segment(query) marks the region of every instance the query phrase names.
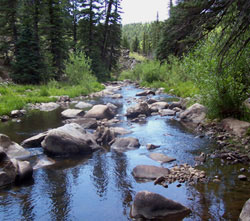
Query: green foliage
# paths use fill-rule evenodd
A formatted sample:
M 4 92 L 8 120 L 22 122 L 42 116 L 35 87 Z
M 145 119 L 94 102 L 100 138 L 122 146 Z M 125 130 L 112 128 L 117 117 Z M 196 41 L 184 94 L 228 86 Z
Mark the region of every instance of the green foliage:
M 135 52 L 130 52 L 129 55 L 130 58 L 133 58 L 137 60 L 138 61 L 142 62 L 146 61 L 146 57 L 144 57 L 144 56 L 139 54 Z

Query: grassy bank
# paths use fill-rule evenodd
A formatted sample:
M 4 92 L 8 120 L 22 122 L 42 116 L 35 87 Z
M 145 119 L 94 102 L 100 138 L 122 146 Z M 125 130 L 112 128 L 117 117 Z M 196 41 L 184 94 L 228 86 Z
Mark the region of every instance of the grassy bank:
M 198 98 L 198 101 L 208 107 L 208 113 L 211 118 L 221 118 L 230 116 L 250 121 L 250 115 L 248 110 L 244 107 L 243 102 L 250 94 L 249 61 L 249 57 L 250 49 L 248 48 L 241 52 L 241 57 L 232 60 L 237 48 L 232 48 L 228 55 L 224 60 L 225 65 L 221 68 L 219 68 L 220 58 L 216 50 L 218 39 L 218 33 L 214 32 L 209 35 L 207 39 L 201 42 L 191 51 L 186 55 L 181 58 L 170 56 L 168 58 L 168 62 L 162 63 L 156 60 L 146 61 L 136 66 L 134 70 L 121 72 L 120 79 L 131 79 L 139 82 L 142 86 L 146 86 L 154 88 L 164 87 L 166 92 L 170 91 L 178 96 Z
M 81 84 L 72 86 L 68 84 L 63 83 L 59 83 L 55 81 L 51 81 L 46 85 L 37 86 L 31 85 L 0 85 L 0 115 L 9 114 L 12 110 L 24 108 L 26 104 L 31 103 L 35 103 L 55 101 L 57 100 L 52 96 L 58 96 L 67 95 L 72 98 L 82 95 L 86 95 L 92 92 L 98 91 L 104 88 L 101 84 L 97 82 L 91 82 L 86 89 L 86 86 Z

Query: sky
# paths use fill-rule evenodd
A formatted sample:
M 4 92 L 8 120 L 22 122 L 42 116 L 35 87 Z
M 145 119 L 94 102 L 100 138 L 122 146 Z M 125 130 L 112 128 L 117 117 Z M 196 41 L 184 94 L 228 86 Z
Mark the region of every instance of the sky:
M 122 0 L 121 4 L 123 13 L 122 14 L 122 24 L 126 24 L 135 23 L 143 22 L 142 23 L 154 21 L 156 20 L 157 12 L 159 13 L 159 20 L 163 20 L 167 19 L 168 14 L 168 10 L 169 0 Z

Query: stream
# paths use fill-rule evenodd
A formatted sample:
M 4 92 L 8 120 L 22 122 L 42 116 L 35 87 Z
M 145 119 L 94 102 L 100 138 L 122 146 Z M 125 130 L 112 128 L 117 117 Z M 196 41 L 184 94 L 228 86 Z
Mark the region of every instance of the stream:
M 116 99 L 105 97 L 89 101 L 93 104 L 101 103 L 105 104 L 109 102 L 119 106 L 118 115 L 121 122 L 115 125 L 132 131 L 132 133 L 124 136 L 130 136 L 138 138 L 141 144 L 141 148 L 122 153 L 111 150 L 98 151 L 88 156 L 80 157 L 73 157 L 69 159 L 55 158 L 55 164 L 50 166 L 34 170 L 33 180 L 20 186 L 15 185 L 0 190 L 0 220 L 47 220 L 101 220 L 105 221 L 130 220 L 130 207 L 137 192 L 144 190 L 154 192 L 181 203 L 192 210 L 191 214 L 183 220 L 237 220 L 243 205 L 250 195 L 249 183 L 237 179 L 241 167 L 247 167 L 240 164 L 222 166 L 219 159 L 209 159 L 202 165 L 197 168 L 205 171 L 207 176 L 211 180 L 207 183 L 199 183 L 192 185 L 185 183 L 177 187 L 178 182 L 174 182 L 166 188 L 160 185 L 154 185 L 153 181 L 147 182 L 137 182 L 131 174 L 134 167 L 141 164 L 160 166 L 170 168 L 177 164 L 187 163 L 193 166 L 195 165 L 194 157 L 203 152 L 207 152 L 216 146 L 214 142 L 206 137 L 201 138 L 191 131 L 181 125 L 181 123 L 171 117 L 151 116 L 147 118 L 146 122 L 133 123 L 124 116 L 128 107 L 134 105 L 135 94 L 143 90 L 129 84 L 117 92 L 124 98 Z M 23 117 L 19 123 L 13 122 L 0 123 L 0 132 L 9 136 L 13 141 L 20 143 L 25 139 L 51 128 L 55 128 L 63 125 L 61 116 L 62 108 L 50 112 L 31 111 Z M 163 153 L 176 159 L 176 161 L 162 165 L 147 156 L 153 152 Z M 39 159 L 46 158 L 41 147 L 28 149 L 32 155 L 28 160 L 33 164 Z M 170 102 L 176 98 L 165 94 L 152 96 L 153 98 Z M 160 145 L 160 148 L 149 151 L 145 146 L 150 143 Z M 211 182 L 216 175 L 220 177 L 221 183 Z

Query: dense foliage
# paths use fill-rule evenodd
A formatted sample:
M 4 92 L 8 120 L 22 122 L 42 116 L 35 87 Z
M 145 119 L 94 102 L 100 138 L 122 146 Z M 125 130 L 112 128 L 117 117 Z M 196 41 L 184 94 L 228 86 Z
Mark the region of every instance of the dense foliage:
M 99 0 L 31 0 L 2 0 L 0 3 L 0 50 L 1 58 L 6 64 L 10 64 L 13 70 L 12 77 L 15 82 L 20 83 L 38 83 L 45 82 L 51 79 L 61 80 L 65 72 L 65 63 L 72 52 L 83 51 L 92 60 L 91 65 L 94 74 L 100 79 L 109 77 L 109 72 L 116 67 L 119 54 L 121 34 L 120 13 L 120 0 L 107 0 L 103 1 Z

